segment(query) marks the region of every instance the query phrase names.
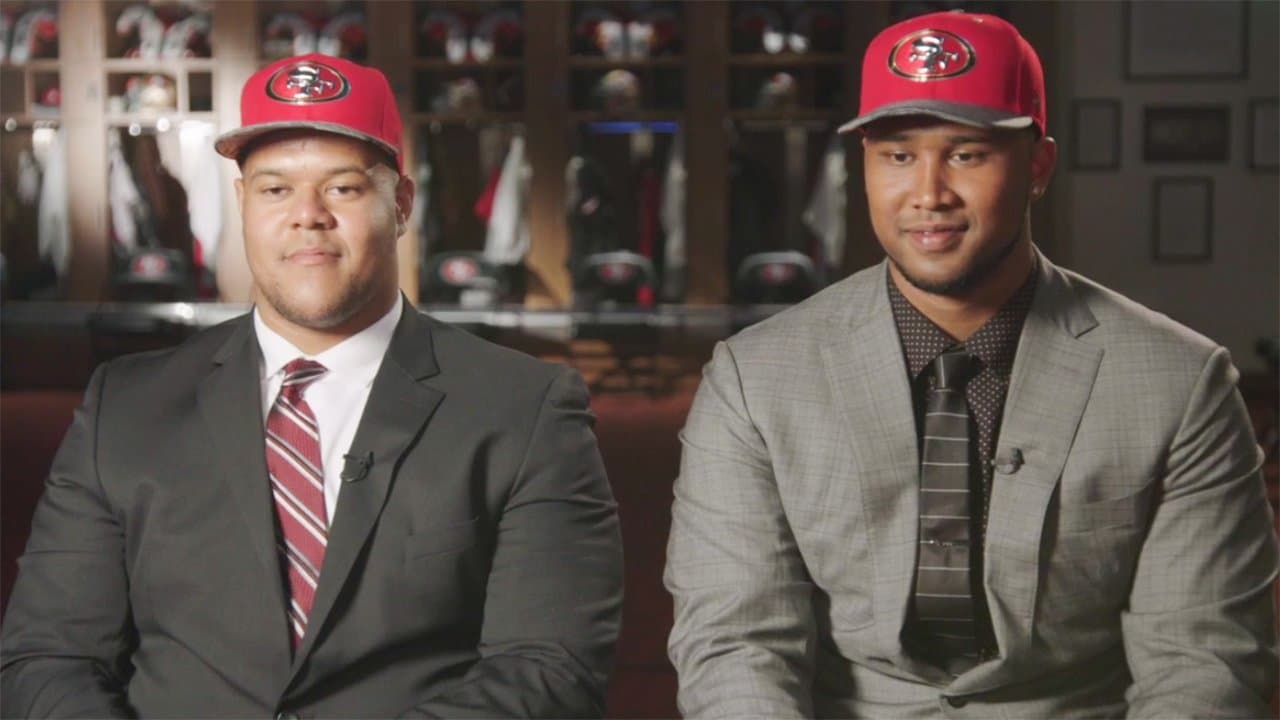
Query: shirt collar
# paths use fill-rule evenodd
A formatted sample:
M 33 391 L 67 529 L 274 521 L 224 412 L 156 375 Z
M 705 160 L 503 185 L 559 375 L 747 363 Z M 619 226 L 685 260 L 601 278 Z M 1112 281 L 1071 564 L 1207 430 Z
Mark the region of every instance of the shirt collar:
M 1033 269 L 1024 283 L 993 317 L 975 332 L 965 344 L 966 350 L 980 359 L 984 367 L 1006 377 L 1011 374 L 1021 330 L 1035 294 L 1038 273 Z M 929 366 L 938 355 L 959 342 L 935 324 L 911 303 L 900 291 L 890 275 L 886 282 L 891 308 L 906 360 L 910 379 L 914 380 Z
M 403 311 L 403 296 L 398 295 L 392 308 L 378 320 L 364 329 L 322 352 L 313 356 L 308 356 L 287 340 L 266 325 L 256 307 L 253 312 L 254 327 L 262 353 L 263 378 L 269 378 L 282 371 L 286 364 L 296 358 L 303 357 L 314 360 L 325 366 L 329 376 L 349 376 L 353 373 L 368 374 L 370 380 L 376 372 L 389 345 Z

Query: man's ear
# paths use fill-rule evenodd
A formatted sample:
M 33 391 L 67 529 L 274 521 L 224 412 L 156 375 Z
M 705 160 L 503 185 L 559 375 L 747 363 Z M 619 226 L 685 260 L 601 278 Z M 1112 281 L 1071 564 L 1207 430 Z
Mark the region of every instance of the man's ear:
M 244 185 L 242 177 L 237 177 L 234 182 L 234 183 L 238 208 L 239 207 L 243 213 L 243 207 Z
M 1033 200 L 1039 199 L 1046 192 L 1056 166 L 1057 158 L 1057 149 L 1056 142 L 1051 136 L 1044 136 L 1036 140 L 1032 148 L 1031 167 L 1031 196 Z
M 401 175 L 396 185 L 397 227 L 397 237 L 404 234 L 407 229 L 410 216 L 411 216 L 415 194 L 415 186 L 413 180 L 406 175 Z

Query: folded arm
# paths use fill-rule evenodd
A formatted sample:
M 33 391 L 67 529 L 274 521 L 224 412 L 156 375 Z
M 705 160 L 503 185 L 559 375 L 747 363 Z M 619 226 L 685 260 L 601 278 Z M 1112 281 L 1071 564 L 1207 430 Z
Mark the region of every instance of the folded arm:
M 811 691 L 816 631 L 811 607 L 812 585 L 783 510 L 767 447 L 749 415 L 736 362 L 728 346 L 721 343 L 707 367 L 682 436 L 683 450 L 680 476 L 676 484 L 665 581 L 675 600 L 675 622 L 668 649 L 679 676 L 679 706 L 685 717 L 808 717 L 813 715 Z
M 598 717 L 604 714 L 604 695 L 619 627 L 622 595 L 622 550 L 615 505 L 593 433 L 586 388 L 577 373 L 564 370 L 550 383 L 521 468 L 502 515 L 486 596 L 479 659 L 460 682 L 443 695 L 426 700 L 408 712 L 408 716 L 447 717 Z
M 0 672 L 0 717 L 130 717 L 133 713 L 126 700 L 125 687 L 130 666 L 127 660 L 135 642 L 124 561 L 124 535 L 98 479 L 95 454 L 100 398 L 106 375 L 105 366 L 96 372 L 58 452 L 33 519 L 32 529 L 4 620 Z
M 1169 453 L 1158 506 L 1140 556 L 1127 612 L 1122 617 L 1125 648 L 1134 682 L 1129 692 L 1130 717 L 1263 717 L 1277 686 L 1277 668 L 1274 590 L 1277 573 L 1277 544 L 1260 470 L 1261 458 L 1243 402 L 1235 388 L 1238 375 L 1220 348 L 1203 368 Z

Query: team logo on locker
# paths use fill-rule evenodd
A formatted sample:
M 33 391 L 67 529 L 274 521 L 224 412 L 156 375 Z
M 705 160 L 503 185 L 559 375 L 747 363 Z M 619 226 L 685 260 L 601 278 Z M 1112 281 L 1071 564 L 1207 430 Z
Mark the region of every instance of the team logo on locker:
M 976 59 L 972 48 L 965 40 L 950 32 L 925 29 L 911 33 L 894 45 L 889 60 L 891 70 L 898 75 L 917 81 L 929 81 L 957 76 L 972 68 Z
M 270 97 L 280 101 L 298 104 L 307 104 L 334 101 L 346 96 L 350 88 L 348 81 L 342 74 L 326 64 L 311 61 L 293 63 L 282 68 L 272 75 L 267 84 L 267 92 Z
M 446 281 L 456 285 L 468 283 L 477 277 L 480 272 L 479 264 L 471 258 L 451 258 L 440 265 L 439 275 Z

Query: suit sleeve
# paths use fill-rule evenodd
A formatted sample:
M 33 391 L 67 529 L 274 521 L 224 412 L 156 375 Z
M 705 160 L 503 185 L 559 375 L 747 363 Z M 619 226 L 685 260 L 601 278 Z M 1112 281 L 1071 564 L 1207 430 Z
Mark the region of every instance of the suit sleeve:
M 94 373 L 84 399 L 56 455 L 34 518 L 3 626 L 3 660 L 0 666 L 0 717 L 128 717 L 133 714 L 124 692 L 135 634 L 131 619 L 124 555 L 124 534 L 99 481 L 96 465 L 96 437 L 106 373 L 105 366 Z
M 1136 570 L 1129 606 L 1122 616 L 1125 649 L 1134 681 L 1128 693 L 1130 717 L 1264 717 L 1278 680 L 1274 592 L 1277 571 L 1277 544 L 1260 470 L 1262 461 L 1243 402 L 1235 387 L 1238 376 L 1225 351 L 1219 347 L 1202 370 L 1169 453 L 1159 501 Z
M 604 712 L 604 697 L 620 623 L 622 595 L 622 547 L 616 509 L 592 428 L 586 387 L 577 373 L 564 368 L 549 384 L 523 461 L 502 516 L 486 594 L 479 659 L 457 686 L 407 712 L 409 716 L 444 717 L 601 717 Z
M 669 643 L 670 656 L 679 675 L 679 705 L 684 717 L 749 718 L 811 717 L 815 630 L 811 604 L 812 585 L 785 515 L 767 447 L 749 414 L 736 361 L 729 346 L 721 342 L 707 367 L 682 435 L 683 453 L 676 487 L 664 582 L 674 598 L 675 620 Z

